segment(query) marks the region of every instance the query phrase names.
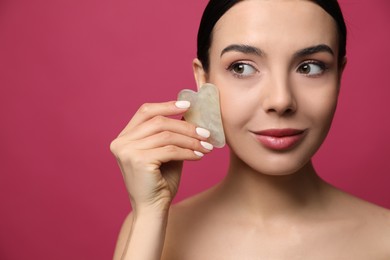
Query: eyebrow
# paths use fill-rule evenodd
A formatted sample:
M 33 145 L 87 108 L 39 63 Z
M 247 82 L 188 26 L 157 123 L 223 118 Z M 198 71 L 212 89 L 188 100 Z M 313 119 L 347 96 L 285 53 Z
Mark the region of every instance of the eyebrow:
M 293 55 L 296 57 L 301 57 L 310 55 L 321 52 L 326 52 L 334 56 L 334 53 L 332 49 L 327 45 L 323 44 L 318 44 L 320 45 L 317 45 L 305 48 L 298 51 Z
M 263 56 L 264 52 L 260 49 L 256 47 L 248 45 L 242 44 L 232 44 L 223 49 L 220 56 L 224 55 L 225 53 L 233 51 L 248 54 L 254 54 L 258 56 Z M 318 45 L 317 45 L 305 48 L 298 51 L 294 54 L 294 57 L 301 57 L 310 55 L 321 52 L 326 52 L 334 56 L 334 52 L 333 51 L 328 45 L 324 44 L 320 44 Z
M 263 52 L 258 48 L 253 46 L 241 44 L 232 44 L 223 49 L 220 56 L 228 52 L 235 51 L 235 52 L 239 52 L 247 54 L 254 54 L 258 56 L 263 56 Z

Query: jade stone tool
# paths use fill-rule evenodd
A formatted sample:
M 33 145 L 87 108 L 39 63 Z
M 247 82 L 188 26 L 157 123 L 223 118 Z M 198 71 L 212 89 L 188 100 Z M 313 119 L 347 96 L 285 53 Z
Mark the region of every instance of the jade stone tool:
M 194 90 L 185 89 L 179 92 L 178 96 L 178 100 L 184 100 L 189 101 L 191 105 L 184 115 L 184 119 L 189 122 L 195 125 L 206 129 L 210 131 L 210 136 L 208 141 L 215 147 L 220 148 L 225 145 L 225 138 L 222 121 L 221 114 L 219 98 L 219 93 L 218 89 L 214 84 L 206 83 L 200 87 L 198 92 L 192 91 Z

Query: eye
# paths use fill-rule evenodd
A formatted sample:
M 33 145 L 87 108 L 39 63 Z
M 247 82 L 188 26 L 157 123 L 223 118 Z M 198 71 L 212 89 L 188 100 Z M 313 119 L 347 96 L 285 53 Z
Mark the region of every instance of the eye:
M 246 63 L 241 62 L 237 62 L 232 64 L 226 69 L 230 71 L 234 74 L 234 76 L 241 78 L 250 76 L 258 72 L 258 70 L 251 65 Z
M 302 64 L 298 67 L 297 72 L 303 74 L 307 76 L 313 77 L 322 75 L 327 68 L 324 63 L 316 61 L 309 61 Z

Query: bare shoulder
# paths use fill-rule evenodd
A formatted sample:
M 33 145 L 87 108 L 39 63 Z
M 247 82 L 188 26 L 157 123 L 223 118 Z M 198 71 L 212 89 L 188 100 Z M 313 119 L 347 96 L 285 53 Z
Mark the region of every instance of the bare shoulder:
M 374 250 L 382 256 L 387 256 L 383 259 L 390 259 L 390 210 L 359 198 L 339 190 L 334 193 L 336 194 L 333 200 L 335 207 L 339 212 L 340 216 L 346 220 L 348 220 L 344 223 L 349 223 L 346 230 L 356 242 L 364 248 L 370 248 Z
M 366 248 L 371 248 L 377 251 L 378 257 L 385 259 L 390 259 L 390 212 L 389 210 L 368 202 L 358 199 L 359 202 L 356 202 L 356 206 L 360 208 L 355 211 L 360 218 L 361 228 L 361 234 L 362 245 L 370 245 Z
M 359 209 L 356 209 L 357 216 L 361 217 L 362 230 L 366 232 L 366 238 L 372 241 L 374 241 L 388 252 L 390 258 L 390 210 L 384 208 L 363 200 L 357 199 L 356 205 Z
M 349 213 L 350 216 L 365 222 L 369 226 L 374 223 L 376 224 L 371 226 L 381 226 L 386 229 L 386 228 L 390 230 L 390 210 L 352 195 L 348 193 L 342 191 L 335 188 L 336 192 L 336 195 L 334 199 L 339 201 L 335 203 L 338 206 L 343 207 L 345 211 Z
M 219 205 L 216 203 L 214 203 L 211 195 L 212 189 L 195 195 L 180 202 L 176 204 L 171 207 L 168 222 L 168 227 L 170 231 L 179 232 L 183 229 L 187 230 L 192 227 L 196 225 L 206 225 L 212 216 L 215 209 Z

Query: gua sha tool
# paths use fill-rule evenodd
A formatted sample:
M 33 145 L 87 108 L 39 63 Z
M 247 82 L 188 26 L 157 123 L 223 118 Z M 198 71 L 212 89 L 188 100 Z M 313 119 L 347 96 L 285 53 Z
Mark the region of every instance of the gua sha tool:
M 188 89 L 181 90 L 178 95 L 178 100 L 184 100 L 189 101 L 191 105 L 184 115 L 185 120 L 195 125 L 206 129 L 210 131 L 210 136 L 208 141 L 215 147 L 220 148 L 225 145 L 225 137 L 222 123 L 219 99 L 219 93 L 217 88 L 214 84 L 207 83 L 202 85 L 198 92 L 193 91 Z

